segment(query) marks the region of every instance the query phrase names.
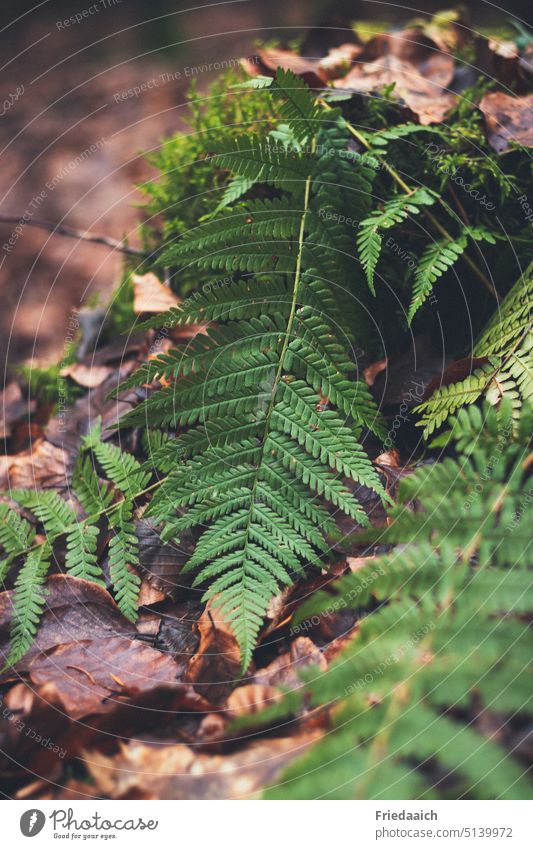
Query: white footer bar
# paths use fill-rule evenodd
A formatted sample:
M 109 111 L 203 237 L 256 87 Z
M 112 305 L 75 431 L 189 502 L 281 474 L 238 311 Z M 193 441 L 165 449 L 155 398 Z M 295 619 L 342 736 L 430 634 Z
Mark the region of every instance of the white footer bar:
M 211 847 L 215 849 L 283 849 L 290 846 L 323 849 L 389 849 L 405 847 L 412 849 L 438 848 L 471 849 L 478 846 L 517 849 L 531 849 L 533 842 L 530 803 L 509 801 L 387 802 L 360 801 L 348 802 L 323 801 L 279 802 L 245 801 L 113 801 L 33 802 L 8 801 L 2 808 L 2 843 L 7 847 L 45 847 L 67 845 L 133 847 Z

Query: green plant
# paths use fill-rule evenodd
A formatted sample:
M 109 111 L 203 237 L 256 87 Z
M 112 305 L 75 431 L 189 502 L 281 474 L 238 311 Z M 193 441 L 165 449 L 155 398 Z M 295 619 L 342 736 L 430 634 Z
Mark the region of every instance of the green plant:
M 271 714 L 294 711 L 305 701 L 306 708 L 330 708 L 331 729 L 303 758 L 299 759 L 267 794 L 268 798 L 530 798 L 531 786 L 526 777 L 527 768 L 505 736 L 508 723 L 526 717 L 531 706 L 528 620 L 533 610 L 530 548 L 532 515 L 529 443 L 532 420 L 530 409 L 524 409 L 513 432 L 512 406 L 505 399 L 498 410 L 488 405 L 462 410 L 451 425 L 457 456 L 419 469 L 402 481 L 398 502 L 391 510 L 392 523 L 371 537 L 399 546 L 336 583 L 331 592 L 318 594 L 300 610 L 299 621 L 347 607 L 363 608 L 360 630 L 326 673 L 310 669 L 302 677 L 302 686 Z
M 133 456 L 101 440 L 101 424 L 97 422 L 85 439 L 74 472 L 72 488 L 85 514 L 80 516 L 69 502 L 53 490 L 13 489 L 5 494 L 11 501 L 31 512 L 36 520 L 33 524 L 18 515 L 15 509 L 4 503 L 0 503 L 0 519 L 5 522 L 0 535 L 0 544 L 4 550 L 4 557 L 0 564 L 0 580 L 4 581 L 13 562 L 23 559 L 15 583 L 10 651 L 5 666 L 15 665 L 31 646 L 46 600 L 46 577 L 59 552 L 58 546 L 64 541 L 63 566 L 70 575 L 105 586 L 104 574 L 97 553 L 100 534 L 104 534 L 108 549 L 110 579 L 117 603 L 125 616 L 134 622 L 137 616 L 137 599 L 141 580 L 133 570 L 138 563 L 138 544 L 132 520 L 133 499 L 143 493 L 151 476 Z M 45 533 L 45 541 L 34 540 L 38 529 Z M 108 481 L 99 480 L 98 469 L 103 469 Z M 102 529 L 100 520 L 106 520 Z
M 433 307 L 437 285 L 445 308 L 457 313 L 450 285 L 459 273 L 468 291 L 476 333 L 486 320 L 486 307 L 479 297 L 478 280 L 495 295 L 477 254 L 481 241 L 487 266 L 531 259 L 531 244 L 502 159 L 487 147 L 480 115 L 459 105 L 447 126 L 421 126 L 404 121 L 390 89 L 382 102 L 360 104 L 358 99 L 323 91 L 319 98 L 296 76 L 280 69 L 275 78 L 258 77 L 243 85 L 239 74 L 224 75 L 205 98 L 191 92 L 192 132 L 167 140 L 152 160 L 161 174 L 147 184 L 146 269 L 163 267 L 174 288 L 187 297 L 180 306 L 143 325 L 152 328 L 210 323 L 207 333 L 145 362 L 121 387 L 150 386 L 147 399 L 122 419 L 119 428 L 140 427 L 144 464 L 102 437 L 97 427 L 85 441 L 73 481 L 85 518 L 56 493 L 15 493 L 15 500 L 33 513 L 48 542 L 32 545 L 36 528 L 4 504 L 13 530 L 0 537 L 5 553 L 2 578 L 26 556 L 16 581 L 14 633 L 10 663 L 29 647 L 43 603 L 46 574 L 54 557 L 76 576 L 102 582 L 99 544 L 105 536 L 112 586 L 124 614 L 135 619 L 139 584 L 135 510 L 142 505 L 168 541 L 190 528 L 200 531 L 196 549 L 185 568 L 196 571 L 195 582 L 232 625 L 241 647 L 244 668 L 249 664 L 270 598 L 310 566 L 326 567 L 337 512 L 367 524 L 357 488 L 367 485 L 385 499 L 384 489 L 364 446 L 368 433 L 384 436 L 378 411 L 349 351 L 363 347 L 381 357 L 381 336 L 393 354 L 404 345 L 406 326 L 416 319 L 418 331 L 440 327 L 441 317 Z M 420 408 L 427 436 L 466 400 L 512 398 L 515 415 L 531 393 L 527 306 L 531 284 L 523 282 L 507 299 L 479 341 L 473 355 L 486 360 L 462 386 L 444 387 Z M 485 206 L 467 194 L 459 198 L 449 177 L 454 169 L 499 201 L 511 241 L 503 242 Z M 134 320 L 131 285 L 126 274 L 104 333 L 126 330 Z M 531 166 L 523 150 L 510 153 L 516 185 L 525 185 Z M 471 329 L 469 315 L 466 328 L 453 329 L 452 347 L 463 351 Z M 507 274 L 493 273 L 501 295 L 508 291 Z M 475 102 L 486 88 L 480 84 L 469 94 Z
M 533 263 L 523 273 L 479 337 L 473 348 L 472 358 L 485 360 L 464 380 L 440 387 L 424 402 L 416 408 L 416 412 L 423 413 L 419 425 L 424 427 L 424 436 L 428 437 L 434 430 L 442 425 L 450 415 L 465 404 L 473 404 L 483 395 L 496 404 L 503 398 L 509 398 L 516 416 L 524 402 L 533 403 L 533 367 L 531 301 L 533 294 Z
M 341 475 L 385 495 L 378 475 L 359 441 L 363 426 L 381 433 L 377 412 L 365 385 L 349 378 L 354 367 L 338 338 L 340 331 L 348 341 L 354 328 L 349 293 L 344 293 L 345 313 L 336 306 L 334 280 L 353 277 L 355 294 L 360 280 L 350 249 L 354 233 L 338 220 L 345 201 L 362 214 L 367 205 L 373 170 L 366 157 L 352 156 L 347 149 L 348 135 L 339 112 L 324 109 L 301 80 L 288 72 L 279 72 L 275 80 L 254 82 L 268 90 L 294 143 L 285 145 L 254 134 L 220 141 L 214 164 L 232 173 L 232 183 L 245 178 L 247 187 L 270 186 L 280 192 L 277 198 L 243 201 L 191 231 L 163 254 L 162 263 L 227 271 L 239 275 L 220 301 L 218 290 L 159 317 L 155 324 L 182 324 L 216 318 L 218 324 L 186 346 L 151 360 L 123 383 L 123 388 L 163 379 L 168 383 L 122 419 L 122 427 L 144 425 L 167 427 L 188 426 L 186 432 L 163 446 L 163 458 L 180 458 L 151 500 L 147 514 L 168 526 L 166 534 L 207 524 L 185 569 L 197 569 L 195 584 L 208 586 L 203 599 L 215 600 L 217 610 L 231 625 L 241 648 L 244 668 L 248 667 L 268 602 L 282 584 L 290 584 L 308 563 L 317 565 L 328 548 L 323 534 L 334 527 L 322 499 L 364 525 L 367 515 Z M 329 399 L 331 408 L 320 412 L 321 396 Z M 177 509 L 191 507 L 183 518 L 176 518 Z

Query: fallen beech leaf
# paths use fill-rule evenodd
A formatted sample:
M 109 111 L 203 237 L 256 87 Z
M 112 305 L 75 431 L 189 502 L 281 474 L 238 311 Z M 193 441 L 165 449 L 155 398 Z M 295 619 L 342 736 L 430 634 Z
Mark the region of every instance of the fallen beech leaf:
M 16 666 L 17 671 L 27 670 L 30 662 L 35 656 L 54 647 L 76 640 L 106 638 L 122 634 L 132 634 L 132 625 L 123 616 L 109 593 L 93 583 L 66 575 L 51 575 L 47 583 L 46 609 L 40 623 L 34 643 L 26 655 Z M 6 660 L 12 613 L 12 591 L 0 593 L 0 656 Z
M 385 466 L 399 468 L 400 466 L 400 455 L 398 449 L 392 449 L 389 451 L 384 452 L 375 458 L 374 463 L 378 465 L 383 465 Z
M 226 698 L 236 685 L 241 677 L 241 663 L 239 646 L 229 626 L 225 623 L 216 607 L 216 598 L 208 603 L 198 622 L 198 630 L 200 634 L 200 642 L 196 653 L 190 660 L 185 680 L 194 684 L 196 690 L 214 703 Z
M 165 593 L 158 590 L 147 581 L 143 580 L 140 588 L 138 600 L 138 607 L 145 606 L 149 606 L 163 601 L 166 597 Z
M 60 413 L 50 420 L 46 429 L 46 437 L 49 442 L 66 452 L 69 459 L 69 469 L 74 463 L 77 456 L 81 440 L 94 424 L 97 417 L 101 416 L 104 439 L 108 437 L 120 417 L 143 399 L 142 392 L 134 389 L 120 394 L 120 399 L 109 397 L 123 380 L 128 376 L 137 364 L 133 356 L 132 359 L 124 363 L 110 374 L 108 378 L 99 386 L 91 390 L 83 397 L 77 400 L 66 416 Z
M 195 536 L 190 530 L 181 535 L 179 546 L 173 543 L 165 543 L 161 541 L 160 535 L 151 521 L 143 519 L 135 523 L 136 533 L 139 543 L 139 551 L 140 571 L 143 577 L 154 589 L 175 600 L 183 596 L 190 588 L 193 578 L 190 574 L 181 575 L 180 570 L 192 554 L 195 544 Z
M 77 726 L 68 720 L 55 697 L 55 692 L 48 685 L 42 693 L 36 692 L 23 683 L 18 683 L 9 690 L 3 699 L 0 717 L 0 774 L 4 779 L 20 781 L 22 779 L 28 780 L 28 772 L 53 780 L 58 779 L 64 768 L 64 763 L 74 757 L 91 738 L 92 730 L 82 726 Z
M 479 108 L 484 115 L 489 143 L 494 150 L 501 152 L 507 149 L 510 141 L 517 142 L 527 147 L 533 147 L 533 94 L 521 97 L 512 96 L 499 91 L 489 93 L 484 96 L 479 104 Z
M 387 367 L 388 360 L 385 358 L 375 362 L 371 364 L 363 371 L 363 375 L 364 379 L 368 386 L 372 386 L 380 372 L 384 371 Z
M 260 684 L 250 684 L 239 687 L 232 692 L 228 698 L 226 705 L 226 709 L 231 717 L 237 717 L 253 715 L 264 710 L 282 698 L 281 692 L 276 688 L 268 685 Z
M 322 671 L 327 670 L 328 664 L 323 654 L 309 637 L 297 637 L 292 643 L 290 651 L 279 656 L 266 667 L 257 671 L 253 679 L 255 683 L 264 685 L 290 687 L 297 688 L 301 686 L 300 671 L 308 666 L 315 666 Z
M 91 714 L 106 713 L 114 710 L 116 701 L 162 687 L 187 688 L 177 680 L 179 667 L 171 657 L 145 645 L 141 641 L 118 637 L 95 640 L 80 640 L 59 646 L 46 654 L 41 654 L 34 658 L 29 668 L 30 681 L 39 686 L 53 681 L 59 699 L 65 710 L 74 720 Z
M 411 408 L 422 402 L 428 384 L 436 377 L 442 374 L 443 369 L 449 365 L 451 359 L 433 354 L 433 343 L 429 336 L 421 335 L 414 337 L 408 350 L 388 362 L 387 368 L 376 375 L 372 389 L 372 394 L 381 409 L 392 408 L 391 412 L 393 416 L 398 414 L 405 415 L 407 408 Z
M 279 66 L 302 77 L 309 86 L 322 88 L 327 83 L 328 77 L 325 70 L 321 66 L 320 59 L 302 57 L 291 51 L 278 49 L 264 49 L 259 50 L 254 62 L 247 59 L 240 60 L 244 68 L 252 76 L 262 75 L 269 76 L 274 76 Z
M 98 751 L 87 751 L 85 764 L 95 783 L 95 789 L 99 794 L 114 799 L 238 799 L 252 796 L 276 779 L 291 761 L 305 752 L 307 748 L 321 736 L 319 730 L 289 738 L 270 739 L 252 743 L 239 751 L 224 755 L 197 754 L 190 748 L 181 744 L 170 746 L 150 746 L 135 742 L 121 745 L 121 753 L 111 758 Z
M 184 671 L 192 657 L 198 650 L 200 639 L 197 623 L 203 611 L 203 606 L 199 600 L 190 599 L 176 603 L 169 603 L 159 607 L 158 614 L 160 618 L 160 624 L 155 637 L 155 646 L 171 654 Z
M 450 54 L 439 49 L 435 42 L 417 30 L 406 30 L 399 33 L 381 34 L 370 40 L 354 66 L 347 76 L 335 83 L 337 87 L 363 92 L 378 90 L 384 86 L 394 84 L 394 91 L 418 117 L 421 124 L 441 122 L 456 100 L 456 95 L 446 91 L 451 82 L 454 72 L 454 60 Z
M 513 41 L 497 41 L 478 34 L 474 40 L 475 50 L 475 64 L 477 74 L 482 73 L 491 79 L 499 82 L 507 86 L 512 83 L 516 83 L 519 79 L 519 70 L 520 52 Z
M 327 56 L 323 57 L 319 62 L 319 66 L 328 79 L 337 79 L 345 75 L 351 68 L 355 59 L 360 56 L 363 49 L 362 44 L 344 43 L 337 47 L 331 48 Z
M 359 571 L 367 567 L 370 562 L 377 559 L 376 555 L 368 555 L 370 556 L 354 557 L 347 557 L 347 563 L 350 571 L 354 573 Z
M 15 795 L 15 799 L 48 800 L 78 800 L 97 799 L 97 798 L 90 783 L 76 779 L 72 779 L 61 786 L 56 786 L 46 781 L 40 780 L 31 783 L 20 789 Z
M 66 451 L 45 439 L 41 439 L 31 445 L 29 450 L 21 454 L 13 455 L 8 458 L 8 479 L 7 488 L 27 488 L 32 490 L 53 488 L 61 491 L 68 487 L 70 479 L 70 462 Z
M 177 305 L 180 301 L 177 296 L 173 294 L 171 290 L 159 280 L 155 274 L 150 272 L 144 275 L 132 274 L 132 279 L 134 287 L 134 311 L 137 315 L 147 313 L 157 313 L 164 312 Z
M 82 387 L 89 388 L 94 388 L 101 385 L 107 378 L 112 373 L 113 369 L 109 366 L 78 363 L 74 363 L 66 367 L 61 370 L 61 375 L 69 377 Z
M 357 637 L 360 629 L 360 623 L 356 622 L 347 632 L 331 640 L 324 648 L 324 656 L 328 663 L 330 663 L 342 652 L 349 643 Z M 353 558 L 354 560 L 359 558 Z

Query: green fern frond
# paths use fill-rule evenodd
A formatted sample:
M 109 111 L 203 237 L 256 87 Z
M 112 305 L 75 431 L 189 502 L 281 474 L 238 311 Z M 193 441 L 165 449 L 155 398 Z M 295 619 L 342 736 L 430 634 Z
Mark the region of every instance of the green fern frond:
M 66 538 L 67 550 L 65 560 L 65 565 L 68 571 L 75 577 L 94 582 L 105 587 L 102 570 L 98 563 L 96 554 L 98 538 L 98 528 L 86 523 L 73 526 L 68 532 Z
M 46 594 L 45 583 L 50 564 L 51 550 L 49 545 L 45 542 L 36 547 L 29 552 L 24 563 L 19 572 L 16 579 L 13 598 L 13 616 L 10 637 L 10 650 L 4 668 L 14 666 L 24 655 L 33 643 L 39 621 L 45 606 Z
M 495 403 L 499 403 L 503 397 L 510 400 L 517 419 L 523 403 L 533 400 L 533 359 L 531 309 L 531 301 L 533 294 L 533 265 L 530 265 L 511 290 L 476 342 L 472 353 L 475 358 L 487 358 L 488 362 L 476 369 L 466 379 L 437 389 L 428 400 L 414 409 L 423 415 L 418 425 L 424 427 L 424 434 L 426 438 L 463 405 L 473 403 L 483 396 Z
M 453 242 L 445 239 L 436 242 L 428 246 L 422 255 L 418 266 L 416 270 L 411 301 L 408 312 L 408 323 L 411 324 L 416 313 L 429 296 L 437 279 L 453 266 L 466 247 L 466 236 Z
M 4 551 L 5 556 L 0 562 L 0 582 L 3 582 L 14 558 L 28 549 L 34 536 L 34 530 L 28 521 L 20 516 L 14 509 L 3 503 L 0 503 L 0 545 Z
M 503 713 L 514 718 L 526 717 L 531 705 L 529 633 L 526 621 L 533 611 L 533 584 L 527 558 L 533 509 L 526 496 L 529 483 L 523 458 L 528 454 L 532 419 L 530 409 L 524 408 L 513 438 L 511 405 L 506 399 L 498 411 L 488 405 L 461 411 L 452 424 L 452 434 L 459 456 L 416 471 L 402 480 L 398 503 L 391 512 L 392 524 L 368 534 L 376 540 L 401 544 L 389 554 L 369 560 L 360 570 L 344 577 L 300 608 L 294 629 L 312 617 L 348 607 L 370 611 L 361 619 L 357 639 L 352 639 L 326 672 L 316 675 L 316 668 L 302 673 L 302 687 L 277 709 L 279 715 L 290 716 L 305 696 L 306 709 L 335 705 L 329 731 L 304 757 L 293 763 L 276 786 L 267 791 L 267 798 L 360 798 L 369 799 L 440 798 L 529 798 L 532 790 L 523 765 L 506 746 L 484 733 L 477 717 L 498 712 L 498 723 L 506 722 Z
M 31 511 L 42 524 L 47 534 L 54 536 L 62 533 L 76 521 L 76 514 L 67 502 L 53 490 L 40 490 L 18 489 L 9 493 L 11 499 Z
M 110 516 L 110 529 L 112 534 L 109 544 L 109 572 L 117 604 L 124 615 L 131 621 L 136 621 L 138 614 L 137 605 L 141 581 L 138 575 L 133 571 L 139 562 L 138 543 L 132 518 L 133 507 L 130 501 L 123 501 Z
M 85 449 L 92 451 L 100 464 L 106 475 L 126 496 L 133 498 L 145 489 L 152 475 L 143 469 L 142 465 L 132 455 L 122 451 L 119 447 L 107 442 L 103 442 L 101 438 L 101 422 L 97 422 L 83 441 Z
M 375 211 L 367 218 L 361 221 L 359 226 L 360 230 L 357 240 L 357 246 L 361 262 L 366 273 L 368 285 L 371 291 L 375 295 L 374 275 L 381 252 L 382 244 L 381 231 L 389 229 L 402 222 L 409 216 L 418 214 L 422 205 L 432 205 L 436 199 L 424 189 L 417 189 L 413 194 L 394 198 L 384 204 L 382 210 Z
M 206 222 L 171 247 L 164 261 L 238 270 L 247 277 L 219 290 L 214 288 L 167 314 L 165 322 L 182 323 L 216 317 L 217 325 L 184 346 L 159 356 L 128 379 L 125 386 L 149 384 L 159 377 L 171 384 L 154 392 L 121 420 L 122 426 L 150 425 L 187 428 L 158 452 L 157 463 L 167 476 L 152 497 L 147 514 L 167 527 L 162 532 L 169 537 L 196 526 L 204 527 L 186 568 L 199 570 L 195 582 L 206 586 L 204 599 L 213 599 L 233 629 L 242 649 L 243 669 L 248 665 L 270 597 L 307 565 L 316 563 L 328 547 L 323 535 L 335 529 L 326 504 L 367 525 L 366 514 L 344 476 L 386 498 L 380 479 L 359 441 L 363 427 L 384 433 L 367 386 L 349 378 L 355 367 L 348 355 L 351 319 L 344 307 L 339 311 L 332 283 L 341 267 L 347 279 L 357 274 L 357 260 L 352 254 L 353 230 L 322 211 L 338 209 L 344 198 L 366 214 L 373 175 L 370 163 L 348 150 L 348 134 L 339 113 L 319 105 L 305 83 L 288 72 L 279 71 L 267 94 L 281 101 L 285 143 L 249 136 L 220 145 L 215 163 L 237 175 L 276 187 L 283 194 L 272 201 L 249 201 Z M 249 273 L 275 267 L 276 277 L 249 277 Z M 331 326 L 330 311 L 345 332 L 346 343 Z M 320 409 L 325 397 L 336 409 Z
M 91 458 L 80 454 L 77 460 L 73 475 L 73 479 L 72 486 L 75 493 L 82 506 L 88 515 L 96 515 L 106 510 L 113 500 L 113 492 L 111 487 L 101 482 L 98 477 Z

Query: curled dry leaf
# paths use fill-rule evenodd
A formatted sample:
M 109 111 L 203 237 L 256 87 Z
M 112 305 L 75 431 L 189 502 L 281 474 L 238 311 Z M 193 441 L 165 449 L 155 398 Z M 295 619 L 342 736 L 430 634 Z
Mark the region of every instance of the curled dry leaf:
M 230 695 L 226 704 L 226 710 L 231 717 L 239 717 L 253 715 L 259 713 L 282 699 L 282 693 L 276 688 L 272 686 L 261 684 L 248 684 L 234 690 Z
M 473 371 L 488 362 L 488 357 L 466 357 L 453 362 L 444 369 L 441 374 L 435 377 L 429 382 L 424 391 L 423 400 L 428 399 L 436 389 L 456 383 L 465 379 L 471 375 Z
M 479 108 L 484 115 L 489 143 L 497 152 L 504 152 L 509 146 L 509 142 L 516 142 L 528 147 L 533 147 L 533 94 L 521 97 L 516 97 L 499 91 L 489 93 L 484 96 L 479 104 Z
M 132 279 L 134 290 L 134 311 L 137 315 L 142 314 L 164 312 L 179 303 L 179 300 L 168 287 L 159 280 L 155 274 L 150 272 L 144 275 L 132 274 Z
M 83 397 L 77 400 L 69 411 L 67 417 L 61 412 L 50 420 L 46 429 L 46 437 L 48 441 L 68 454 L 69 460 L 69 473 L 73 466 L 78 453 L 82 437 L 90 430 L 99 415 L 102 419 L 103 438 L 107 438 L 111 435 L 113 426 L 117 423 L 120 417 L 142 400 L 142 392 L 135 390 L 129 390 L 120 394 L 120 398 L 113 397 L 114 391 L 130 373 L 137 363 L 133 355 L 130 360 L 125 362 L 118 368 L 112 371 L 102 384 L 91 390 Z
M 107 713 L 114 710 L 117 702 L 122 702 L 132 696 L 162 688 L 178 688 L 191 690 L 178 681 L 179 667 L 171 657 L 145 645 L 141 642 L 123 637 L 109 637 L 105 639 L 89 640 L 80 640 L 59 646 L 49 652 L 35 657 L 29 668 L 30 679 L 37 687 L 52 682 L 55 686 L 58 698 L 66 712 L 75 720 L 92 714 Z
M 398 449 L 391 449 L 391 450 L 384 452 L 375 458 L 374 462 L 376 465 L 383 466 L 398 468 L 400 467 L 400 454 Z
M 474 40 L 475 50 L 475 65 L 477 73 L 482 73 L 491 79 L 507 85 L 514 83 L 519 79 L 519 70 L 520 52 L 513 41 L 498 41 L 494 39 L 489 39 L 479 34 Z
M 69 377 L 80 386 L 87 388 L 94 388 L 101 385 L 108 377 L 112 373 L 113 369 L 109 366 L 92 364 L 74 363 L 62 369 L 60 375 Z
M 193 579 L 189 574 L 180 575 L 180 569 L 187 561 L 194 549 L 195 540 L 192 532 L 188 531 L 181 535 L 180 544 L 161 542 L 160 535 L 150 520 L 142 519 L 135 524 L 137 538 L 139 542 L 139 551 L 140 571 L 143 577 L 154 589 L 175 600 L 180 598 L 190 591 L 190 585 Z
M 374 383 L 378 375 L 387 368 L 388 361 L 387 357 L 370 364 L 363 372 L 363 376 L 365 381 L 368 386 L 373 386 Z
M 194 684 L 195 689 L 213 703 L 217 703 L 227 697 L 237 684 L 241 676 L 241 663 L 239 646 L 230 628 L 222 618 L 220 613 L 216 608 L 216 598 L 208 603 L 198 622 L 200 641 L 196 654 L 191 658 L 186 675 L 186 680 Z
M 94 788 L 99 795 L 114 799 L 138 798 L 145 799 L 239 799 L 253 796 L 275 780 L 293 759 L 301 756 L 321 735 L 317 730 L 290 738 L 270 739 L 253 743 L 238 751 L 225 755 L 196 754 L 190 747 L 181 744 L 170 746 L 150 746 L 135 742 L 121 745 L 118 756 L 109 757 L 97 751 L 86 752 L 86 766 L 94 782 Z

